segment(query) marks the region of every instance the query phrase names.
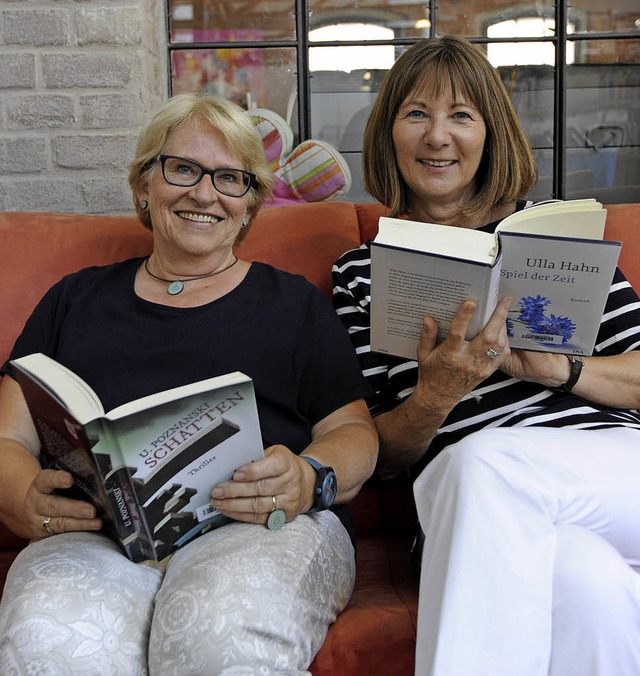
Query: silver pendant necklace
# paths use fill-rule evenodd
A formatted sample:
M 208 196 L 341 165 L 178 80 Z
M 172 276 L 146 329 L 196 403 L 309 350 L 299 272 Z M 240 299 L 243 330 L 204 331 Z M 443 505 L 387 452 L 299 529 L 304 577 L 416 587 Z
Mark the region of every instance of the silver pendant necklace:
M 154 279 L 168 284 L 167 291 L 168 294 L 174 296 L 179 294 L 183 291 L 185 282 L 193 281 L 212 277 L 220 274 L 226 271 L 235 265 L 239 260 L 237 256 L 234 256 L 234 260 L 230 264 L 223 268 L 203 275 L 195 276 L 172 280 L 161 277 L 156 275 L 149 270 L 148 263 L 149 258 L 144 259 L 144 268 L 148 275 Z

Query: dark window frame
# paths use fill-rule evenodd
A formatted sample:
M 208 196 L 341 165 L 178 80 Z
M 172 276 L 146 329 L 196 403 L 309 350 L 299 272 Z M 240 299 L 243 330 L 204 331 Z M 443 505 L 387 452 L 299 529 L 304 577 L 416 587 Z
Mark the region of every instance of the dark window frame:
M 389 40 L 309 42 L 309 31 L 322 25 L 311 24 L 308 0 L 295 0 L 295 39 L 244 42 L 235 40 L 231 48 L 229 42 L 212 41 L 206 42 L 172 43 L 170 39 L 171 22 L 169 0 L 165 0 L 167 55 L 169 67 L 168 94 L 172 94 L 171 52 L 182 49 L 251 48 L 292 48 L 296 50 L 298 109 L 298 137 L 300 141 L 309 139 L 311 135 L 311 90 L 308 52 L 310 46 L 334 47 L 388 45 L 399 47 L 409 46 L 418 40 L 414 37 Z M 552 42 L 555 47 L 556 60 L 554 66 L 553 153 L 553 170 L 552 197 L 562 199 L 566 198 L 566 115 L 566 81 L 567 77 L 566 46 L 570 41 L 576 44 L 576 54 L 582 42 L 598 40 L 620 40 L 640 38 L 640 31 L 616 32 L 579 32 L 568 34 L 566 30 L 568 16 L 569 0 L 557 0 L 553 14 L 557 30 L 554 36 L 527 38 L 495 38 L 468 36 L 470 41 L 477 44 L 501 43 Z M 430 21 L 429 38 L 438 34 L 438 13 L 437 0 L 429 0 L 428 7 Z M 523 16 L 527 12 L 519 11 L 513 16 Z

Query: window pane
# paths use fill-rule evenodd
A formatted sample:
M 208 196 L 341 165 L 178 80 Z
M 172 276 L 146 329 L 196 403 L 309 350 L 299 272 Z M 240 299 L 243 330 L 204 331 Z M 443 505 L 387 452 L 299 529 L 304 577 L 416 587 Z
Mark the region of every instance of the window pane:
M 309 70 L 313 73 L 319 71 L 343 71 L 348 72 L 361 69 L 381 69 L 388 70 L 393 64 L 396 57 L 396 51 L 393 45 L 377 45 L 375 46 L 346 46 L 342 47 L 318 46 L 309 48 Z
M 567 197 L 593 196 L 606 203 L 640 201 L 640 58 L 640 40 L 582 41 L 576 45 L 577 63 L 567 68 L 567 141 L 566 145 Z M 569 176 L 580 177 L 580 183 L 569 184 Z
M 554 0 L 543 0 L 533 3 L 528 0 L 492 0 L 489 11 L 486 1 L 470 0 L 449 0 L 438 4 L 436 19 L 437 35 L 452 33 L 473 37 L 483 37 L 487 35 L 487 30 L 490 25 L 509 20 L 514 20 L 522 18 L 554 18 Z M 531 37 L 544 37 L 544 25 L 539 25 L 537 33 Z
M 539 171 L 538 181 L 528 194 L 526 198 L 536 201 L 548 200 L 554 197 L 553 192 L 553 148 L 539 148 L 534 150 L 534 158 Z
M 296 107 L 296 53 L 294 48 L 230 48 L 221 49 L 180 49 L 172 51 L 172 93 L 191 92 L 208 92 L 222 96 L 237 103 L 246 109 L 257 107 L 273 110 L 287 120 L 296 132 L 298 127 Z
M 640 16 L 638 0 L 609 0 L 605 3 L 595 3 L 591 0 L 571 0 L 569 11 L 570 19 L 576 23 L 577 32 L 607 32 L 611 31 L 620 32 L 637 31 L 640 27 Z
M 554 79 L 554 66 L 540 62 L 539 56 L 547 53 L 548 44 L 539 42 L 519 44 L 503 43 L 499 46 L 505 46 L 505 54 L 517 55 L 523 63 L 508 65 L 493 62 L 496 66 L 521 123 L 535 150 L 553 148 Z M 490 54 L 492 45 L 487 45 Z M 503 52 L 499 52 L 502 61 Z M 549 163 L 549 172 L 553 166 Z M 529 58 L 523 58 L 528 54 Z
M 553 184 L 553 161 L 554 67 L 547 65 L 526 65 L 499 66 L 498 71 L 511 99 L 519 119 L 533 147 L 538 167 L 538 183 L 529 195 L 533 199 L 546 199 L 551 196 Z M 544 47 L 544 43 L 532 43 Z
M 356 3 L 349 3 L 333 2 L 325 0 L 307 0 L 310 11 L 310 20 L 312 29 L 335 24 L 355 23 L 374 24 L 391 29 L 396 38 L 405 37 L 416 38 L 428 36 L 430 26 L 428 8 L 428 2 L 412 0 L 360 0 Z M 370 35 L 364 35 L 358 38 L 354 33 L 353 37 L 344 38 L 351 40 L 369 40 L 377 38 Z M 320 34 L 316 39 L 325 41 L 337 39 Z M 344 7 L 349 4 L 357 6 Z
M 356 201 L 372 201 L 365 192 L 362 180 L 361 153 L 364 128 L 382 80 L 393 63 L 394 49 L 386 67 L 374 68 L 356 68 L 348 72 L 344 70 L 320 70 L 311 73 L 311 137 L 329 143 L 340 151 L 350 168 L 352 176 L 352 187 L 345 199 Z M 365 62 L 381 65 L 379 47 L 375 46 L 343 48 L 358 50 Z M 356 63 L 354 58 L 346 57 L 343 61 L 343 65 Z M 329 50 L 332 48 L 317 48 Z
M 265 40 L 295 39 L 295 0 L 169 0 L 170 34 L 170 42 L 236 41 L 240 39 Z M 238 37 L 238 31 L 245 31 L 245 37 Z

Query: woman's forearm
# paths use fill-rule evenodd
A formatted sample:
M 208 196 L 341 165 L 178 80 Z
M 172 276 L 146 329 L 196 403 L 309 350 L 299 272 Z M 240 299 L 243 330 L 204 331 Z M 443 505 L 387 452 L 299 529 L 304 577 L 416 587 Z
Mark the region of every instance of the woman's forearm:
M 604 357 L 593 357 L 585 358 L 583 367 L 578 380 L 572 391 L 576 395 L 595 403 L 615 408 L 622 408 L 635 409 L 640 408 L 640 352 L 636 351 L 619 355 Z
M 308 454 L 324 465 L 331 466 L 335 471 L 338 481 L 337 503 L 347 502 L 357 494 L 363 483 L 373 474 L 378 454 L 378 435 L 363 400 L 344 407 L 338 412 L 334 413 L 314 427 L 314 441 L 305 449 L 304 454 Z
M 17 535 L 25 537 L 30 537 L 24 519 L 24 502 L 27 491 L 34 478 L 41 468 L 37 459 L 25 448 L 13 439 L 0 438 L 0 520 Z
M 420 460 L 428 448 L 432 440 L 448 414 L 449 410 L 424 406 L 419 402 L 415 394 L 409 397 L 402 403 L 391 411 L 381 414 L 374 419 L 380 440 L 378 466 L 377 473 L 383 478 L 390 477 L 406 469 Z
M 586 357 L 577 381 L 573 387 L 572 394 L 594 403 L 614 408 L 631 409 L 640 408 L 640 351 L 635 351 L 618 355 Z M 511 354 L 509 362 L 505 363 L 503 370 L 513 377 L 540 384 L 546 387 L 559 388 L 568 380 L 571 370 L 570 362 L 566 355 L 515 350 Z

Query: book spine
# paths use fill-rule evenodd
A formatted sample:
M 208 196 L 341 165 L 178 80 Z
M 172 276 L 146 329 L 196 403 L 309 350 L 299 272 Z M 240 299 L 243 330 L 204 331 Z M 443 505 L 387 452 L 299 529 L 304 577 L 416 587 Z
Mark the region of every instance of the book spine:
M 103 420 L 100 426 L 100 435 L 104 442 L 102 447 L 110 449 L 108 453 L 95 453 L 106 494 L 110 504 L 112 536 L 120 543 L 126 554 L 132 561 L 157 560 L 154 544 L 150 534 L 144 510 L 138 500 L 129 469 L 124 462 L 119 443 L 108 422 Z

